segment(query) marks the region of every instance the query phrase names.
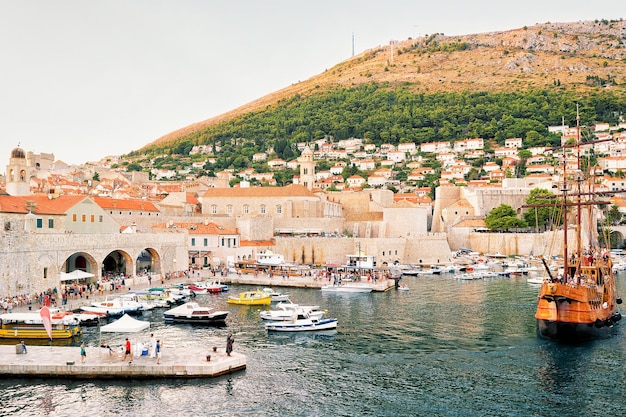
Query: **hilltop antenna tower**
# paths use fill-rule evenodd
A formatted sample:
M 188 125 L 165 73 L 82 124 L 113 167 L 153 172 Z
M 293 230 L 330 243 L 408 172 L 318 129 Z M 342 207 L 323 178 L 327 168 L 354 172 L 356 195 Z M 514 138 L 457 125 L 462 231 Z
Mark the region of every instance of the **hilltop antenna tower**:
M 398 41 L 396 40 L 391 40 L 389 41 L 390 47 L 390 62 L 393 62 L 394 60 L 394 45 L 398 43 Z
M 352 57 L 354 57 L 355 53 L 355 47 L 354 36 L 354 32 L 352 32 Z

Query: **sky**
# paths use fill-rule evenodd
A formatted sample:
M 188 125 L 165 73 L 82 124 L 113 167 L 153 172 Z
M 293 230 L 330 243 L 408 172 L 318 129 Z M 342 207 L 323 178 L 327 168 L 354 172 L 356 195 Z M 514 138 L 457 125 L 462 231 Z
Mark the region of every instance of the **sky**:
M 18 145 L 27 152 L 54 154 L 56 159 L 73 165 L 130 152 L 182 127 L 217 116 L 278 90 L 321 73 L 355 54 L 390 42 L 436 33 L 459 35 L 515 29 L 540 23 L 626 18 L 623 0 L 606 0 L 591 8 L 588 0 L 528 0 L 521 2 L 494 0 L 377 0 L 75 0 L 0 0 L 0 160 L 8 161 L 10 151 Z

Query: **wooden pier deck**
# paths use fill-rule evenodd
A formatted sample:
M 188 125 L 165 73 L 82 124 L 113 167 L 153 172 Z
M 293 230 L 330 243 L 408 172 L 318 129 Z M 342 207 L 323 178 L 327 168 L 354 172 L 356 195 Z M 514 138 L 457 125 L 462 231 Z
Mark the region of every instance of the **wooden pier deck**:
M 173 348 L 164 347 L 160 364 L 148 356 L 135 356 L 131 365 L 128 360 L 122 361 L 120 353 L 115 351 L 110 355 L 108 349 L 95 347 L 86 347 L 86 363 L 80 363 L 80 347 L 36 346 L 27 346 L 28 354 L 17 354 L 15 345 L 0 345 L 0 376 L 69 378 L 76 379 L 144 379 L 167 378 L 210 378 L 243 370 L 246 368 L 247 356 L 232 351 L 230 358 L 223 349 L 218 349 L 216 353 L 208 349 L 195 347 Z M 212 356 L 209 362 L 206 358 L 207 353 Z

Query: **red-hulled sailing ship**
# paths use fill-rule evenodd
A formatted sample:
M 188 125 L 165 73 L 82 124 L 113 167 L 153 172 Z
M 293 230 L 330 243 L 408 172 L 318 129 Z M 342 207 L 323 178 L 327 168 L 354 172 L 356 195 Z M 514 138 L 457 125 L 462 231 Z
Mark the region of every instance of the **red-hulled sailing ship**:
M 597 205 L 608 203 L 597 199 L 602 195 L 593 189 L 593 175 L 582 173 L 580 151 L 581 147 L 579 118 L 577 114 L 577 137 L 576 144 L 563 146 L 563 174 L 559 204 L 562 208 L 563 222 L 563 235 L 562 264 L 557 271 L 552 271 L 543 260 L 550 279 L 541 284 L 535 317 L 537 321 L 537 330 L 540 335 L 552 339 L 572 341 L 581 341 L 606 336 L 621 318 L 618 306 L 622 300 L 617 296 L 611 256 L 609 249 L 600 247 L 597 237 Z M 571 249 L 568 240 L 568 229 L 575 224 L 575 241 Z M 576 167 L 571 166 L 568 173 L 567 149 L 571 150 L 571 159 L 576 161 Z M 575 217 L 571 223 L 567 215 Z M 608 236 L 603 241 L 608 245 Z

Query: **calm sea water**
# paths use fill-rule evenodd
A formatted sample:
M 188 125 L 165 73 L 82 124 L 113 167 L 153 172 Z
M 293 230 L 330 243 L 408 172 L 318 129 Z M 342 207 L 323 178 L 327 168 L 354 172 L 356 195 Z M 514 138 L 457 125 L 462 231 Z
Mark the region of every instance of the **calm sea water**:
M 534 316 L 538 288 L 527 284 L 524 279 L 493 279 L 481 281 L 459 281 L 449 276 L 435 277 L 405 277 L 411 291 L 364 294 L 324 294 L 319 290 L 280 288 L 300 304 L 318 304 L 339 320 L 338 332 L 316 334 L 266 334 L 258 316 L 259 307 L 227 306 L 226 295 L 201 296 L 197 300 L 230 310 L 226 328 L 207 328 L 162 324 L 161 313 L 155 312 L 147 317 L 153 321 L 152 330 L 165 341 L 164 356 L 168 346 L 202 345 L 223 347 L 227 331 L 234 332 L 236 350 L 249 356 L 247 370 L 233 375 L 207 380 L 129 381 L 118 382 L 16 379 L 0 381 L 0 416 L 431 416 L 614 416 L 626 414 L 626 392 L 624 366 L 626 355 L 626 321 L 617 327 L 611 338 L 578 346 L 564 345 L 536 338 Z M 95 345 L 98 341 L 97 330 L 91 329 L 84 334 L 87 341 Z M 626 299 L 626 277 L 620 276 L 617 281 L 621 296 Z M 248 289 L 234 286 L 231 292 Z M 109 342 L 121 344 L 122 337 Z

